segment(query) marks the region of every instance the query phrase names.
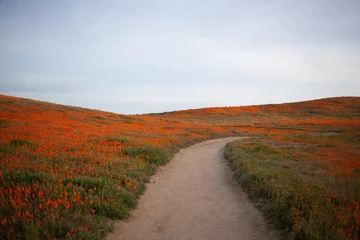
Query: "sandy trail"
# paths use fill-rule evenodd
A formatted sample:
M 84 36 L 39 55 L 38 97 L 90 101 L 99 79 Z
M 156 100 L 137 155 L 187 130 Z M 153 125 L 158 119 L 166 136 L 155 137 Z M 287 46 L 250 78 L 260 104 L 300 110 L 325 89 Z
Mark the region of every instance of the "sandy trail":
M 195 240 L 208 239 L 220 240 L 231 239 L 276 239 L 275 233 L 268 229 L 262 216 L 248 200 L 245 194 L 235 182 L 232 173 L 223 157 L 224 144 L 240 138 L 224 138 L 205 141 L 182 150 L 174 157 L 168 165 L 159 169 L 156 175 L 152 177 L 145 194 L 141 198 L 138 208 L 132 212 L 129 221 L 116 223 L 114 232 L 108 236 L 108 240 L 124 239 L 135 240 L 152 239 L 157 240 L 164 239 L 191 239 Z

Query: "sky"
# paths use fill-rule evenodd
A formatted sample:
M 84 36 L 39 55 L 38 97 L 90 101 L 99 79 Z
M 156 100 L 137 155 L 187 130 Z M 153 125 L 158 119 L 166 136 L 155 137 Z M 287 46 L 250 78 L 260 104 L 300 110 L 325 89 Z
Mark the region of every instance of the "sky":
M 145 113 L 218 106 L 233 106 L 288 102 L 338 96 L 360 96 L 360 0 L 176 0 L 102 0 L 0 0 L 0 93 L 3 94 L 120 113 Z

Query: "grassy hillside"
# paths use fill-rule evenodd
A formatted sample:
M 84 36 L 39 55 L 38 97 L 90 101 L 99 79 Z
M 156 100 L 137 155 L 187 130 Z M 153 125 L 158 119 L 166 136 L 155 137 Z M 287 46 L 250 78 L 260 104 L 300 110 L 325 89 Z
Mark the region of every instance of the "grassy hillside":
M 343 133 L 336 135 L 355 143 L 351 146 L 344 140 L 332 142 L 335 147 L 326 148 L 324 152 L 329 153 L 339 150 L 337 144 L 346 150 L 349 145 L 353 150 L 347 159 L 359 163 L 359 154 L 360 98 L 336 98 L 289 104 L 190 110 L 161 114 L 137 115 L 125 115 L 54 104 L 0 95 L 0 185 L 0 239 L 7 239 L 97 239 L 102 238 L 111 227 L 109 219 L 123 219 L 127 217 L 130 210 L 136 206 L 138 198 L 145 189 L 145 184 L 159 165 L 165 164 L 178 149 L 199 141 L 211 138 L 234 135 L 249 135 L 282 147 L 288 135 L 295 142 L 304 136 L 312 141 L 312 136 L 323 136 L 326 142 L 330 132 Z M 303 165 L 287 164 L 289 168 L 303 169 Z M 294 225 L 292 222 L 286 230 L 292 234 Z M 238 143 L 233 148 L 238 148 L 243 143 Z M 328 159 L 319 154 L 318 159 Z M 334 165 L 340 161 L 335 158 Z M 351 200 L 358 201 L 357 197 Z
M 340 97 L 338 98 L 331 98 L 309 101 L 292 103 L 237 107 L 208 108 L 191 110 L 178 111 L 167 113 L 153 114 L 164 119 L 180 120 L 186 122 L 206 124 L 210 123 L 216 125 L 237 127 L 245 131 L 248 128 L 256 131 L 256 128 L 263 128 L 303 130 L 318 131 L 319 129 L 326 130 L 336 130 L 338 125 L 358 124 L 360 117 L 360 97 Z
M 0 97 L 1 124 L 0 144 L 1 164 L 0 171 L 1 183 L 0 196 L 1 212 L 0 239 L 15 239 L 25 237 L 29 239 L 72 238 L 101 238 L 108 229 L 107 218 L 122 219 L 127 217 L 130 209 L 136 206 L 138 197 L 145 190 L 145 184 L 158 166 L 166 163 L 171 155 L 180 148 L 200 140 L 231 134 L 227 128 L 215 126 L 208 126 L 163 119 L 158 119 L 148 116 L 129 116 L 110 113 L 5 96 Z
M 260 134 L 256 137 L 228 144 L 225 149 L 225 156 L 230 162 L 232 167 L 236 173 L 237 179 L 250 198 L 255 201 L 267 218 L 278 228 L 284 230 L 290 239 L 360 239 L 360 211 L 359 207 L 360 195 L 360 106 L 358 98 L 342 98 L 336 99 L 323 100 L 299 103 L 286 104 L 287 112 L 294 112 L 294 124 L 312 131 L 293 133 L 277 132 L 271 131 L 266 134 Z M 318 107 L 306 112 L 301 110 L 308 104 L 314 105 Z

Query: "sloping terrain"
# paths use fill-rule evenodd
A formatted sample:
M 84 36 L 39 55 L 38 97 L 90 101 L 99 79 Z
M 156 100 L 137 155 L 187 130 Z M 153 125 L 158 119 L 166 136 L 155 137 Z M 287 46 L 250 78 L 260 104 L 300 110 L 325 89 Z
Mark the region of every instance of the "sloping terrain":
M 249 130 L 253 132 L 262 132 L 262 129 L 303 130 L 317 131 L 320 130 L 332 130 L 337 131 L 336 126 L 347 125 L 356 125 L 360 123 L 360 97 L 340 97 L 338 98 L 331 98 L 293 103 L 252 106 L 236 107 L 209 108 L 179 111 L 157 114 L 153 114 L 161 119 L 182 120 L 180 121 L 203 124 L 208 124 L 231 127 L 244 131 Z
M 32 239 L 68 238 L 72 239 L 102 238 L 109 229 L 108 218 L 123 219 L 128 217 L 129 211 L 135 207 L 138 199 L 145 189 L 145 184 L 158 166 L 165 164 L 173 154 L 181 148 L 206 139 L 227 136 L 261 136 L 270 138 L 282 144 L 284 136 L 309 136 L 316 134 L 341 133 L 342 138 L 349 138 L 358 145 L 360 120 L 360 98 L 341 98 L 325 99 L 299 103 L 243 107 L 199 109 L 160 114 L 140 115 L 124 115 L 55 104 L 1 95 L 0 100 L 0 155 L 1 159 L 0 174 L 0 239 L 9 239 L 25 238 Z M 358 159 L 359 151 L 353 151 L 350 159 Z M 346 142 L 337 141 L 345 149 L 350 145 Z

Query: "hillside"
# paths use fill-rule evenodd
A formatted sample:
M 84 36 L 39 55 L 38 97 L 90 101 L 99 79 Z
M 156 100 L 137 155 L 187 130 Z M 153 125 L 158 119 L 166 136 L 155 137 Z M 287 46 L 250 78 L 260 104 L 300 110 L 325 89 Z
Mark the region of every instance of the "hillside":
M 251 106 L 229 107 L 201 108 L 203 109 L 184 110 L 165 113 L 157 114 L 170 118 L 174 118 L 187 119 L 187 117 L 191 117 L 195 119 L 200 119 L 205 116 L 226 116 L 231 117 L 243 114 L 247 114 L 256 116 L 258 114 L 270 114 L 275 113 L 281 116 L 294 115 L 294 114 L 306 117 L 311 116 L 316 116 L 321 117 L 325 116 L 330 117 L 343 118 L 360 117 L 360 97 L 338 97 L 334 98 L 329 98 L 307 101 L 279 104 L 274 104 Z
M 168 112 L 169 113 L 152 114 L 160 119 L 180 120 L 186 122 L 238 127 L 242 130 L 250 129 L 253 131 L 259 131 L 258 128 L 282 129 L 316 130 L 323 129 L 321 130 L 337 131 L 336 126 L 349 125 L 360 125 L 360 97 L 338 97 L 336 98 L 331 98 L 291 103 L 252 106 L 232 107 L 208 108 Z
M 290 146 L 294 136 L 299 144 L 306 136 L 307 145 L 316 140 L 318 145 L 333 144 L 324 151 L 339 154 L 354 164 L 342 175 L 357 173 L 359 168 L 360 97 L 335 98 L 285 104 L 254 106 L 199 109 L 147 115 L 126 115 L 55 104 L 8 96 L 0 95 L 0 155 L 1 159 L 0 174 L 1 187 L 0 192 L 0 239 L 16 239 L 26 237 L 26 239 L 61 239 L 67 237 L 74 239 L 102 238 L 109 231 L 111 224 L 108 219 L 127 219 L 130 210 L 134 208 L 140 195 L 144 192 L 146 183 L 159 165 L 165 164 L 179 149 L 199 141 L 216 137 L 245 135 L 261 137 L 265 140 L 276 142 L 276 146 Z M 358 193 L 341 193 L 355 202 L 360 200 Z M 328 136 L 329 132 L 338 134 L 329 140 Z M 335 166 L 344 162 L 333 160 Z M 327 154 L 316 157 L 327 159 Z M 313 139 L 313 136 L 322 136 L 322 139 Z M 290 224 L 287 230 L 291 231 L 293 225 Z M 360 175 L 351 175 L 357 180 Z

